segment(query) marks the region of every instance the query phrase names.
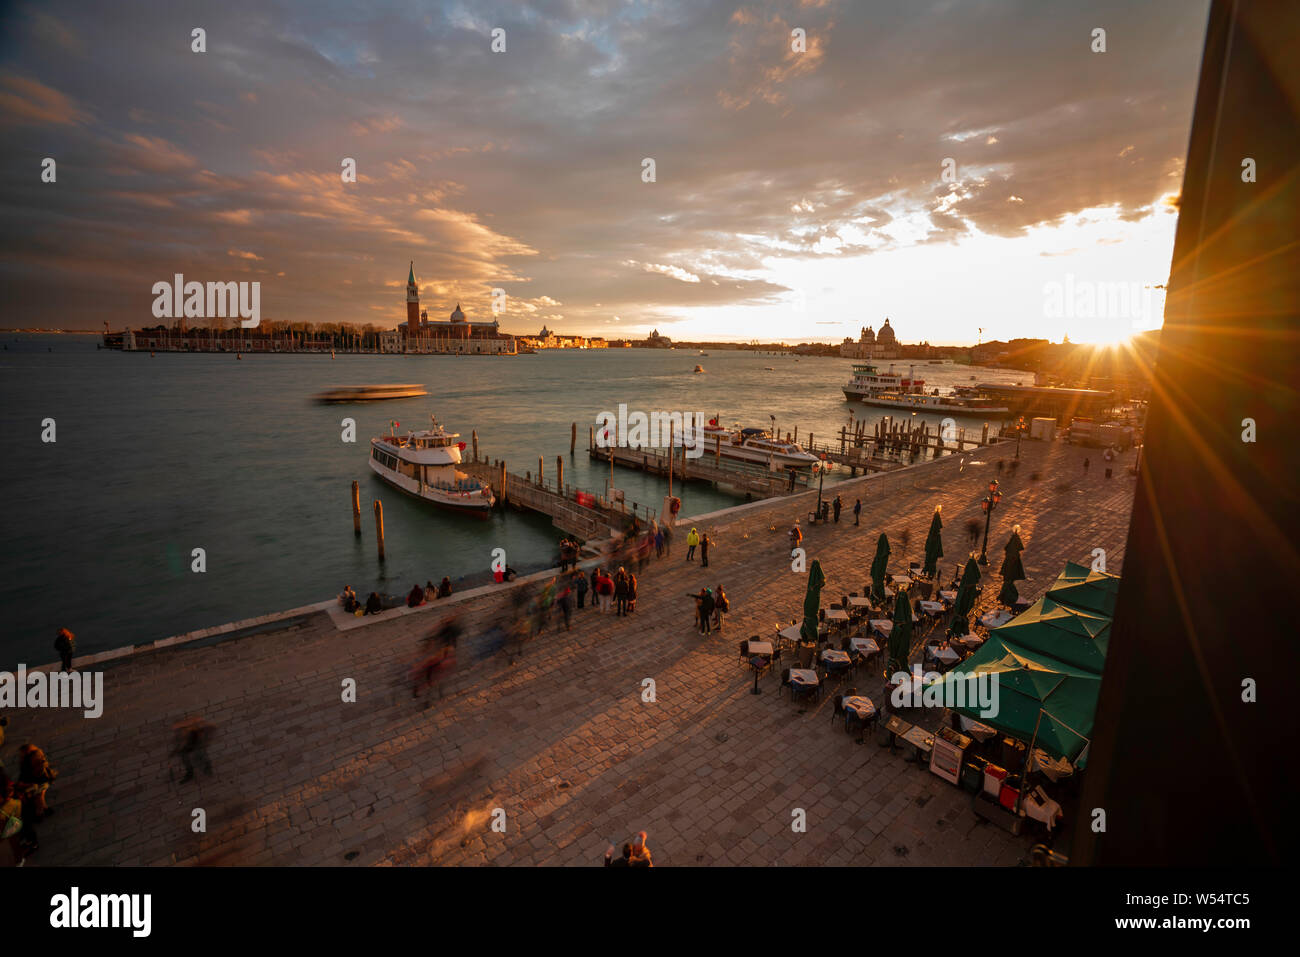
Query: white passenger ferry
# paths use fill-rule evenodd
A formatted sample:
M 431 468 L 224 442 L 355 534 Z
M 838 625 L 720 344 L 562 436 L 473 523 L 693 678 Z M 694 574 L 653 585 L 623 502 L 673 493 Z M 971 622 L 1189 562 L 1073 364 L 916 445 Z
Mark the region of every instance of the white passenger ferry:
M 703 448 L 705 456 L 717 455 L 721 458 L 761 465 L 773 471 L 783 471 L 790 468 L 805 469 L 819 461 L 818 457 L 804 450 L 799 444 L 772 437 L 769 430 L 757 428 L 727 428 L 718 425 L 717 420 L 713 418 L 702 430 L 704 437 Z
M 907 394 L 920 394 L 924 389 L 924 380 L 915 378 L 914 367 L 910 367 L 907 377 L 895 372 L 892 363 L 887 373 L 880 373 L 874 364 L 865 363 L 853 365 L 853 379 L 842 388 L 847 399 L 867 401 L 870 396 L 885 393 L 892 395 Z
M 379 477 L 396 488 L 418 498 L 446 507 L 472 513 L 487 518 L 496 501 L 490 486 L 458 470 L 465 443 L 458 441 L 459 433 L 447 432 L 431 415 L 432 427 L 426 430 L 410 431 L 404 435 L 396 435 L 397 423 L 392 423 L 389 435 L 372 438 L 369 465 Z

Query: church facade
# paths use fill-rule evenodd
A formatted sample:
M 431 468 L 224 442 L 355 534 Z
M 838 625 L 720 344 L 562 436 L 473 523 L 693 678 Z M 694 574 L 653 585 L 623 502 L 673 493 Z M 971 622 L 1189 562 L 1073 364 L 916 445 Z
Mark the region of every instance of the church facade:
M 458 303 L 447 320 L 428 320 L 427 311 L 420 310 L 418 289 L 411 262 L 406 291 L 407 321 L 397 328 L 396 338 L 388 339 L 392 351 L 408 354 L 472 354 L 517 355 L 516 337 L 501 332 L 497 321 L 481 322 L 468 320 Z
M 842 357 L 854 359 L 896 359 L 901 356 L 895 332 L 887 318 L 878 333 L 870 327 L 861 328 L 860 338 L 856 342 L 850 338 L 846 337 L 840 347 L 840 353 Z

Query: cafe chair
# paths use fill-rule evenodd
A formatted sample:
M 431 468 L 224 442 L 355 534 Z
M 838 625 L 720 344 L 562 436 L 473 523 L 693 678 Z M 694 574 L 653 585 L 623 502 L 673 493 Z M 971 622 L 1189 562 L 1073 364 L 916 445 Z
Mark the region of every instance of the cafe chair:
M 739 656 L 742 663 L 747 665 L 750 657 L 748 649 L 750 639 L 746 639 L 739 642 Z M 754 636 L 755 640 L 758 636 Z
M 789 690 L 791 695 L 792 701 L 794 696 L 794 686 L 790 679 L 790 667 L 785 667 L 781 673 L 781 682 L 778 691 L 778 698 L 782 690 Z
M 832 723 L 839 718 L 845 718 L 847 732 L 847 717 L 848 713 L 843 706 L 843 701 L 846 695 L 838 694 L 833 699 L 833 710 L 831 716 Z

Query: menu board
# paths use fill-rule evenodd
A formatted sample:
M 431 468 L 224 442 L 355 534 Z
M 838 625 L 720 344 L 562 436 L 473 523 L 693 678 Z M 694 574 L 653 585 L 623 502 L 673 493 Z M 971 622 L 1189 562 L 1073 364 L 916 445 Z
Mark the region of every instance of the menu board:
M 963 756 L 963 751 L 944 738 L 940 737 L 934 740 L 930 758 L 930 769 L 933 773 L 955 785 L 959 785 Z

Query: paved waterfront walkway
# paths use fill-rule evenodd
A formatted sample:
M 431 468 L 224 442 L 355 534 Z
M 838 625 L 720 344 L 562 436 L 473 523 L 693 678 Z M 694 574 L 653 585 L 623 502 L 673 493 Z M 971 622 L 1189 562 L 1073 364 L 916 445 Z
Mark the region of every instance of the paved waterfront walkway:
M 1016 864 L 1029 844 L 975 818 L 969 795 L 873 744 L 858 745 L 829 719 L 833 692 L 803 713 L 777 692 L 777 678 L 764 679 L 757 697 L 737 656 L 737 641 L 799 616 L 807 576 L 791 572 L 786 529 L 812 508 L 815 492 L 742 509 L 714 520 L 715 547 L 707 573 L 685 561 L 685 527 L 677 533 L 672 554 L 640 575 L 638 612 L 626 619 L 578 611 L 572 632 L 549 630 L 512 666 L 500 657 L 471 663 L 475 641 L 463 639 L 460 671 L 430 706 L 412 700 L 404 666 L 441 612 L 410 615 L 341 633 L 323 612 L 278 631 L 203 647 L 182 646 L 125 659 L 105 671 L 105 714 L 95 721 L 67 711 L 12 711 L 3 757 L 12 771 L 24 740 L 43 744 L 61 774 L 50 795 L 59 812 L 40 826 L 41 849 L 31 864 L 599 864 L 606 846 L 645 828 L 657 865 Z M 1132 502 L 1131 451 L 1115 464 L 1115 479 L 1105 480 L 1098 451 L 1025 442 L 1018 477 L 1001 476 L 1003 494 L 990 537 L 990 570 L 996 572 L 1011 524 L 1021 524 L 1029 580 L 1019 586 L 1025 598 L 1040 596 L 1068 560 L 1090 562 L 1093 548 L 1105 548 L 1108 571 L 1120 571 Z M 1011 460 L 1014 444 L 972 453 L 960 474 L 954 462 L 915 470 L 892 491 L 864 501 L 861 528 L 852 526 L 852 501 L 863 481 L 839 489 L 847 501 L 840 523 L 805 530 L 808 559 L 820 559 L 828 579 L 824 603 L 861 588 L 881 529 L 894 544 L 891 572 L 920 557 L 934 505 L 943 504 L 946 579 L 966 553 L 966 519 L 983 517 L 978 506 L 997 459 Z M 173 722 L 198 713 L 220 728 L 209 752 L 217 775 L 184 785 L 171 750 Z M 722 635 L 702 639 L 692 626 L 691 592 L 722 582 L 733 605 Z M 472 620 L 494 616 L 504 600 L 492 594 L 459 605 Z M 850 680 L 880 704 L 881 679 Z M 190 830 L 195 807 L 206 812 L 207 833 Z M 976 614 L 992 606 L 999 582 L 991 580 Z M 357 683 L 357 703 L 340 700 L 345 678 Z M 794 809 L 806 811 L 807 833 L 791 831 Z M 504 810 L 505 834 L 489 828 L 496 808 Z M 646 678 L 655 681 L 655 701 L 642 701 Z M 906 557 L 898 533 L 912 530 Z

